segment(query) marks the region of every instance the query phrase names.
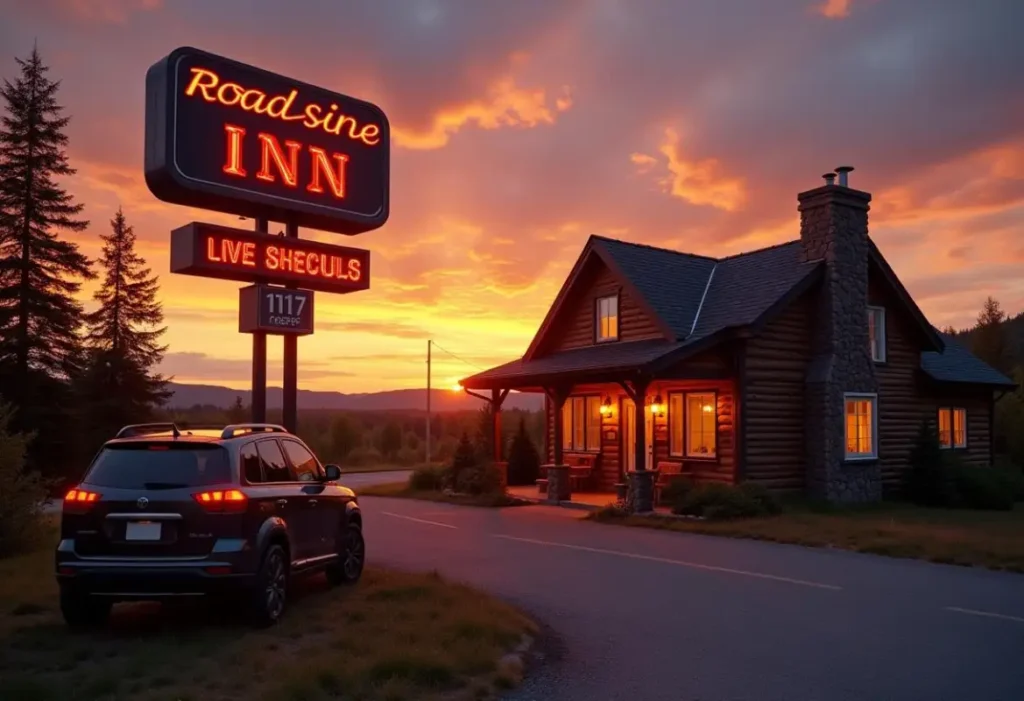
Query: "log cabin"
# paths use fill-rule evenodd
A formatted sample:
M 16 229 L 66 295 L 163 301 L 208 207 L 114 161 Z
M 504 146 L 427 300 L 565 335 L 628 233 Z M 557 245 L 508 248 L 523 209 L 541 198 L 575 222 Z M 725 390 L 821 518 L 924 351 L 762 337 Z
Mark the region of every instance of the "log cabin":
M 487 390 L 496 414 L 509 390 L 546 394 L 546 477 L 538 482 L 553 501 L 571 498 L 572 490 L 611 491 L 628 483 L 641 501 L 670 475 L 685 475 L 698 482 L 755 482 L 777 491 L 797 491 L 836 502 L 870 502 L 899 487 L 922 421 L 934 426 L 942 446 L 978 466 L 993 462 L 993 408 L 998 394 L 1016 385 L 930 324 L 868 234 L 869 194 L 849 187 L 847 167 L 825 177 L 826 185 L 798 194 L 799 239 L 733 256 L 717 258 L 591 236 L 522 358 L 463 379 L 467 392 Z

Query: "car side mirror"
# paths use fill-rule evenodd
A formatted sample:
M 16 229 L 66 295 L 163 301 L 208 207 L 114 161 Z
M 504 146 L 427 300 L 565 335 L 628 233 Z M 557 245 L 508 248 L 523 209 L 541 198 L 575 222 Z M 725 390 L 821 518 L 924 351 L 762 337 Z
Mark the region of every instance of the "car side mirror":
M 325 465 L 326 481 L 338 481 L 341 477 L 341 470 L 339 466 L 333 464 Z

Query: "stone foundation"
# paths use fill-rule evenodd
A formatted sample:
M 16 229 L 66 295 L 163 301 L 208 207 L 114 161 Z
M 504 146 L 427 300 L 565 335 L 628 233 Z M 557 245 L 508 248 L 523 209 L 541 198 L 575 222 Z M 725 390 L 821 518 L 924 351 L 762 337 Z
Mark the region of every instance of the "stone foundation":
M 629 472 L 629 487 L 626 502 L 626 510 L 631 513 L 651 513 L 654 509 L 654 487 L 658 474 L 656 470 L 645 470 Z
M 548 482 L 547 489 L 547 502 L 556 504 L 571 498 L 570 475 L 570 469 L 568 465 L 547 465 L 545 468 Z

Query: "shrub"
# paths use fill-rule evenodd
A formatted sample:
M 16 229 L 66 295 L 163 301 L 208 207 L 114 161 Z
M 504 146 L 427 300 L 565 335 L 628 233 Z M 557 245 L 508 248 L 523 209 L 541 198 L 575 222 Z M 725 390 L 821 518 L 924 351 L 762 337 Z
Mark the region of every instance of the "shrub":
M 41 525 L 43 505 L 48 495 L 48 486 L 38 472 L 26 470 L 25 458 L 32 436 L 12 433 L 10 427 L 14 412 L 10 405 L 0 402 L 0 557 L 27 550 L 35 543 L 40 533 L 45 530 Z
M 662 488 L 661 497 L 661 502 L 668 505 L 673 509 L 680 504 L 689 494 L 693 490 L 695 485 L 691 479 L 687 477 L 674 477 Z
M 756 517 L 773 513 L 766 504 L 768 500 L 773 500 L 770 494 L 760 493 L 756 487 L 733 486 L 719 483 L 709 483 L 696 486 L 679 499 L 679 503 L 673 507 L 673 513 L 686 515 L 701 516 L 708 519 L 715 520 Z
M 757 503 L 765 515 L 776 515 L 782 512 L 782 506 L 778 498 L 763 485 L 751 482 L 743 482 L 738 487 L 739 490 L 752 500 Z
M 539 476 L 541 459 L 538 452 L 526 430 L 525 421 L 521 419 L 519 429 L 511 442 L 508 458 L 508 485 L 532 485 Z
M 463 432 L 452 459 L 451 470 L 451 478 L 457 489 L 461 472 L 466 469 L 472 468 L 478 465 L 479 461 L 476 449 L 470 440 L 467 433 Z
M 967 465 L 957 456 L 950 456 L 944 461 L 951 476 L 954 498 L 947 506 L 973 509 L 994 510 L 1012 510 L 1014 503 L 1014 488 L 1008 471 L 1002 469 Z
M 492 463 L 481 463 L 464 467 L 454 476 L 454 487 L 457 492 L 471 495 L 498 494 L 504 492 L 500 469 Z
M 905 477 L 905 492 L 908 499 L 916 504 L 926 506 L 951 506 L 957 501 L 955 484 L 949 462 L 940 447 L 937 435 L 929 423 L 925 421 L 921 425 L 909 458 L 910 464 Z
M 431 466 L 427 466 L 415 470 L 410 477 L 409 482 L 410 489 L 421 491 L 440 491 L 447 485 L 448 471 L 445 467 Z

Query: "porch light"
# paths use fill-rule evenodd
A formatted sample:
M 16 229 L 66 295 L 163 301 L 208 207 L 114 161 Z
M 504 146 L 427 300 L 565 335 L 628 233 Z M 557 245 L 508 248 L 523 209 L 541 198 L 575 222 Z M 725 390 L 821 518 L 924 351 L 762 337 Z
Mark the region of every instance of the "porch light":
M 610 415 L 612 411 L 612 405 L 610 397 L 606 395 L 603 399 L 599 409 L 600 415 L 605 416 Z
M 650 406 L 651 413 L 656 416 L 661 416 L 664 412 L 664 407 L 662 397 L 659 393 L 654 398 Z
M 702 411 L 706 413 L 711 413 L 714 411 L 714 407 L 710 404 L 706 404 L 702 405 Z

